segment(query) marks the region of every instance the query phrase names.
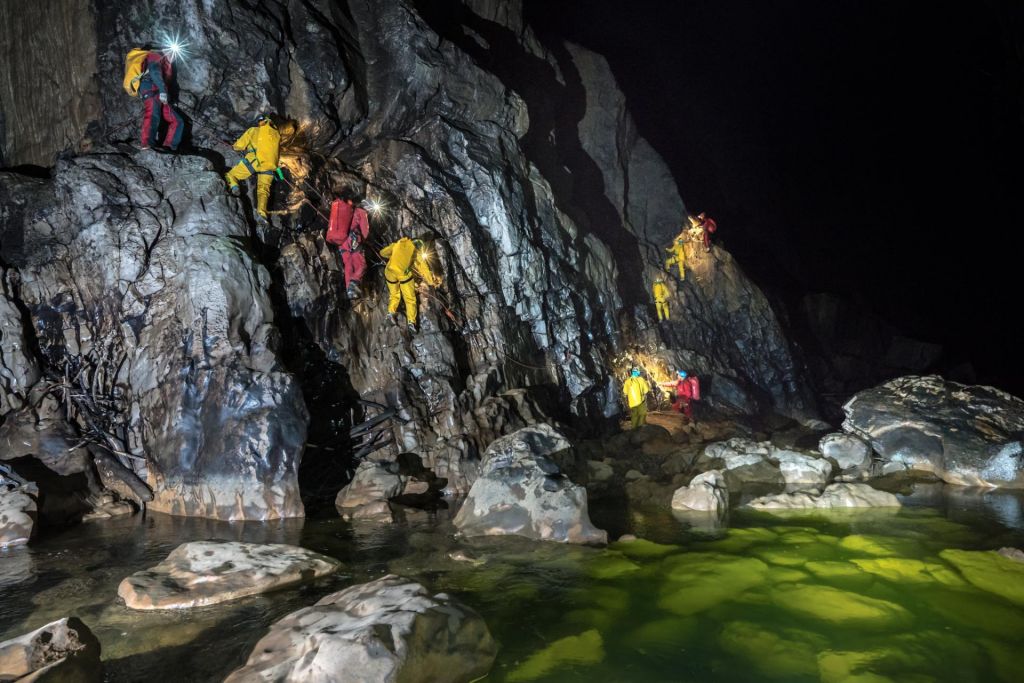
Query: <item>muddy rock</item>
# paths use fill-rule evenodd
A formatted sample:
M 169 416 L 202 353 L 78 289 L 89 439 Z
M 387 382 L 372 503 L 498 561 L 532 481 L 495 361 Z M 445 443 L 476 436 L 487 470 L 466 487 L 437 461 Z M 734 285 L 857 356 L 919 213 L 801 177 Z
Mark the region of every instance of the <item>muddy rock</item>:
M 244 666 L 231 674 L 224 683 L 240 683 L 259 680 L 289 680 L 326 683 L 340 680 L 371 683 L 430 683 L 441 680 L 462 683 L 478 680 L 489 672 L 496 655 L 497 648 L 482 618 L 472 610 L 445 594 L 431 595 L 422 585 L 395 575 L 388 576 L 329 595 L 312 606 L 292 613 L 271 626 L 270 632 L 257 643 Z
M 218 541 L 201 541 L 182 544 L 168 555 L 164 561 L 150 569 L 138 572 L 123 580 L 118 588 L 118 594 L 129 608 L 142 610 L 161 609 L 177 609 L 204 606 L 305 583 L 334 572 L 341 566 L 337 560 L 299 547 L 280 544 L 259 544 Z
M 466 536 L 515 534 L 538 540 L 548 540 L 566 543 L 607 543 L 607 533 L 593 526 L 589 518 L 586 490 L 563 475 L 551 456 L 570 449 L 569 441 L 547 424 L 524 429 L 495 441 L 484 455 L 480 474 L 454 519 L 455 526 Z
M 884 471 L 912 470 L 932 473 L 948 483 L 957 485 L 1024 488 L 1024 401 L 992 387 L 965 385 L 946 381 L 937 376 L 909 376 L 893 380 L 857 394 L 845 404 L 843 429 L 869 442 L 883 462 Z
M 103 680 L 100 643 L 84 623 L 72 616 L 50 623 L 30 633 L 0 643 L 0 680 L 40 683 L 98 683 Z
M 838 483 L 827 486 L 820 494 L 816 491 L 800 491 L 760 497 L 747 503 L 748 507 L 761 510 L 819 509 L 854 508 L 896 508 L 902 506 L 895 495 L 872 488 L 866 484 L 856 483 Z

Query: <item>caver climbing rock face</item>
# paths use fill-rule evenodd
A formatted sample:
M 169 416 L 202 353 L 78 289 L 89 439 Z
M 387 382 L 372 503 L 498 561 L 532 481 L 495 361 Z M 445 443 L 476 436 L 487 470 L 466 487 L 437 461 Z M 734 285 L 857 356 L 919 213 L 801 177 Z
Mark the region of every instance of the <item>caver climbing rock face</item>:
M 628 347 L 661 343 L 651 323 L 644 280 L 663 260 L 657 245 L 670 240 L 685 209 L 665 164 L 637 132 L 605 60 L 577 46 L 545 47 L 523 23 L 518 3 L 498 12 L 486 3 L 450 7 L 490 48 L 434 19 L 428 7 L 401 0 L 354 0 L 344 13 L 277 1 L 242 7 L 224 0 L 190 4 L 161 0 L 142 7 L 104 0 L 74 38 L 75 47 L 96 57 L 60 65 L 95 64 L 96 76 L 72 74 L 75 87 L 95 99 L 91 132 L 64 135 L 69 153 L 55 164 L 52 145 L 10 146 L 15 129 L 0 127 L 0 147 L 14 149 L 10 162 L 53 166 L 50 180 L 5 173 L 0 184 L 0 248 L 7 273 L 5 329 L 30 331 L 39 339 L 3 339 L 0 411 L 19 406 L 30 386 L 66 376 L 85 382 L 109 403 L 118 457 L 152 488 L 151 509 L 226 519 L 261 519 L 302 515 L 297 476 L 309 423 L 310 377 L 343 375 L 350 406 L 358 396 L 395 408 L 402 419 L 378 454 L 382 460 L 413 452 L 453 492 L 468 492 L 488 443 L 554 412 L 587 428 L 620 412 L 615 360 Z M 798 367 L 769 302 L 724 250 L 690 255 L 685 295 L 675 303 L 665 354 L 707 380 L 706 402 L 742 410 L 769 408 L 800 415 L 811 406 Z M 191 143 L 198 155 L 163 156 L 137 150 L 138 104 L 118 87 L 127 50 L 150 37 L 154 15 L 167 25 L 188 26 L 189 56 L 177 68 L 177 104 L 192 118 Z M 280 233 L 255 225 L 251 202 L 227 197 L 217 156 L 251 125 L 253 115 L 270 109 L 301 123 L 296 145 L 280 150 L 291 180 L 276 184 L 270 206 Z M 366 248 L 369 262 L 358 307 L 346 300 L 336 254 L 324 244 L 329 199 L 321 195 L 338 180 L 360 190 L 371 186 L 387 207 Z M 431 258 L 446 281 L 438 290 L 422 291 L 415 337 L 387 324 L 383 276 L 375 252 L 411 225 L 431 237 Z M 11 70 L 17 87 L 50 98 L 48 63 L 39 71 Z M 485 71 L 492 49 L 510 65 L 537 64 L 536 77 L 525 83 L 515 68 Z M 297 379 L 295 355 L 313 347 L 320 365 Z M 20 100 L 5 102 L 4 122 L 28 113 Z M 548 105 L 555 100 L 571 108 L 571 123 Z M 69 20 L 65 7 L 41 22 Z M 91 430 L 82 416 L 73 416 L 76 429 Z M 337 415 L 314 415 L 317 428 Z M 538 395 L 558 398 L 542 410 Z M 304 451 L 307 458 L 334 451 Z

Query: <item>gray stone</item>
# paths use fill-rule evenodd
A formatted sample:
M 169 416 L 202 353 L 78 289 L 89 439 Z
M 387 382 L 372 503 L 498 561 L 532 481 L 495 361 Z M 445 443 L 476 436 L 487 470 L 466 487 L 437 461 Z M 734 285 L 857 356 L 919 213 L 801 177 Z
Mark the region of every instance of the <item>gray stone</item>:
M 831 462 L 825 459 L 793 451 L 781 449 L 773 449 L 771 457 L 777 464 L 787 486 L 792 487 L 824 488 L 831 480 L 834 468 Z
M 915 470 L 934 474 L 951 485 L 1024 488 L 1024 441 L 1024 401 L 992 387 L 964 385 L 945 381 L 937 376 L 918 377 L 910 376 L 897 379 L 857 394 L 844 405 L 844 430 L 867 440 L 883 462 L 883 471 Z
M 495 658 L 497 648 L 484 621 L 477 613 L 445 594 L 432 595 L 421 585 L 393 574 L 368 583 L 357 585 L 325 597 L 312 606 L 293 613 L 276 622 L 254 648 L 245 665 L 228 676 L 224 683 L 240 683 L 252 681 L 303 681 L 309 683 L 349 682 L 356 683 L 432 683 L 436 681 L 463 683 L 478 680 L 489 672 Z
M 84 623 L 73 617 L 55 621 L 24 635 L 0 643 L 0 680 L 30 683 L 98 683 L 103 680 L 100 643 Z
M 220 541 L 202 541 L 182 544 L 168 555 L 166 559 L 150 569 L 138 572 L 123 580 L 118 587 L 118 594 L 129 608 L 141 610 L 190 608 L 213 604 L 309 582 L 336 571 L 341 564 L 336 560 L 300 547 L 280 544 L 260 544 Z
M 1017 548 L 1005 547 L 999 549 L 997 552 L 1001 555 L 1009 559 L 1024 563 L 1024 550 L 1019 549 Z
M 673 495 L 671 505 L 673 510 L 715 513 L 722 516 L 728 509 L 728 489 L 721 471 L 713 470 L 695 476 L 688 486 L 677 489 Z
M 480 474 L 454 519 L 455 526 L 466 536 L 515 534 L 534 539 L 573 543 L 607 543 L 607 532 L 595 528 L 589 519 L 586 490 L 563 476 L 554 480 L 537 465 L 539 460 L 549 460 L 549 455 L 568 449 L 570 445 L 563 436 L 547 424 L 522 429 L 491 444 L 484 456 Z
M 824 457 L 834 460 L 840 469 L 844 471 L 851 470 L 865 470 L 870 468 L 872 451 L 870 445 L 862 439 L 852 434 L 842 433 L 831 433 L 823 436 L 819 443 L 819 449 Z
M 369 460 L 360 463 L 351 482 L 339 492 L 335 504 L 342 516 L 346 518 L 367 518 L 368 511 L 359 512 L 366 506 L 388 501 L 398 495 L 402 490 L 402 479 L 397 473 L 397 466 Z M 390 517 L 389 509 L 386 517 Z
M 36 502 L 34 496 L 34 486 L 9 486 L 4 478 L 0 477 L 0 549 L 27 544 L 33 534 L 36 514 Z
M 894 494 L 877 490 L 865 484 L 857 483 L 837 483 L 828 486 L 820 493 L 813 491 L 801 491 L 760 497 L 747 503 L 747 507 L 763 510 L 863 508 L 894 508 L 902 506 Z

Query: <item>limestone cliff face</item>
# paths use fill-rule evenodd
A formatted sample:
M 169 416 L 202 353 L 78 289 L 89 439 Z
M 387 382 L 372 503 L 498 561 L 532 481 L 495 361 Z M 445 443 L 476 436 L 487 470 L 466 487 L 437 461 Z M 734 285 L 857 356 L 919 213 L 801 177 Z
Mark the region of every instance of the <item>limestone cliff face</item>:
M 693 252 L 691 277 L 675 286 L 676 323 L 660 332 L 651 320 L 647 292 L 685 212 L 665 163 L 637 133 L 604 59 L 575 46 L 543 46 L 523 23 L 518 3 L 290 0 L 245 5 L 224 0 L 157 0 L 143 4 L 92 0 L 95 31 L 77 36 L 94 50 L 104 146 L 56 164 L 50 181 L 5 174 L 0 183 L 0 243 L 8 284 L 1 300 L 4 410 L 20 406 L 42 369 L 50 377 L 86 378 L 111 404 L 125 461 L 154 487 L 156 506 L 176 513 L 246 519 L 300 514 L 297 473 L 307 432 L 307 402 L 318 447 L 334 439 L 341 459 L 355 398 L 369 399 L 398 409 L 391 443 L 376 458 L 414 452 L 455 490 L 465 492 L 475 477 L 479 455 L 494 438 L 550 414 L 586 428 L 618 413 L 619 371 L 631 351 L 690 368 L 706 378 L 709 403 L 738 410 L 805 414 L 811 406 L 782 329 L 765 298 L 724 251 Z M 444 286 L 426 295 L 420 333 L 413 338 L 387 323 L 380 260 L 371 256 L 365 299 L 354 306 L 343 297 L 337 254 L 322 239 L 330 190 L 341 183 L 364 191 L 388 207 L 372 221 L 371 241 L 378 248 L 406 232 L 425 236 Z M 199 154 L 171 158 L 133 149 L 139 105 L 119 90 L 123 55 L 133 45 L 157 38 L 154 27 L 175 27 L 188 42 L 189 58 L 179 66 L 178 94 Z M 236 160 L 219 141 L 238 134 L 255 113 L 270 108 L 295 119 L 300 129 L 283 150 L 291 182 L 275 189 L 274 229 L 253 226 L 248 201 L 227 199 L 215 171 Z

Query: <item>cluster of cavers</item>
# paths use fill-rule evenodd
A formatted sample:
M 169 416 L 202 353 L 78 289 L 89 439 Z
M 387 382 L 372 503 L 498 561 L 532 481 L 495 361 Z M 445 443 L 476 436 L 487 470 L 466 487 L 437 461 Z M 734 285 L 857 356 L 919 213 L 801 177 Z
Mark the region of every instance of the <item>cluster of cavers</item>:
M 143 47 L 130 50 L 125 59 L 124 89 L 143 101 L 141 149 L 175 153 L 181 144 L 185 121 L 170 100 L 174 90 L 176 50 Z M 225 175 L 227 191 L 236 196 L 241 195 L 241 183 L 256 177 L 256 220 L 267 222 L 272 183 L 275 179 L 286 180 L 279 165 L 281 138 L 294 133 L 293 125 L 272 115 L 260 114 L 231 146 L 242 158 Z M 372 205 L 349 189 L 341 188 L 332 202 L 325 240 L 339 249 L 343 264 L 346 292 L 350 299 L 361 297 L 361 284 L 368 267 L 364 247 L 369 242 L 370 222 L 366 207 Z M 388 314 L 394 324 L 399 324 L 398 309 L 403 301 L 407 327 L 414 333 L 418 330 L 417 276 L 428 286 L 437 287 L 442 281 L 431 272 L 423 240 L 404 236 L 381 249 L 379 254 L 385 260 L 384 273 L 389 295 Z M 164 131 L 163 142 L 159 143 L 161 127 Z
M 176 50 L 144 47 L 130 50 L 125 61 L 124 89 L 131 95 L 141 98 L 144 103 L 141 136 L 141 148 L 162 152 L 176 152 L 181 144 L 184 125 L 182 117 L 170 100 L 174 88 Z M 272 181 L 284 178 L 279 162 L 282 135 L 293 134 L 290 122 L 277 120 L 273 115 L 260 114 L 231 146 L 242 158 L 225 175 L 227 190 L 237 197 L 241 192 L 241 183 L 256 177 L 256 209 L 258 220 L 267 221 Z M 331 205 L 326 241 L 340 249 L 347 295 L 351 299 L 359 298 L 368 263 L 363 249 L 371 233 L 366 201 L 350 190 L 341 188 Z M 403 236 L 378 252 L 386 261 L 384 273 L 389 293 L 388 313 L 393 323 L 398 324 L 397 311 L 403 301 L 407 325 L 413 333 L 417 330 L 417 275 L 427 286 L 438 287 L 442 281 L 431 272 L 423 240 Z M 677 266 L 680 280 L 685 278 L 686 242 L 701 240 L 706 251 L 710 250 L 710 234 L 716 230 L 715 221 L 702 214 L 688 218 L 690 226 L 684 226 L 668 251 L 672 253 L 665 267 Z M 646 423 L 647 397 L 652 388 L 639 369 L 634 367 L 623 388 L 634 429 Z M 692 401 L 701 399 L 698 379 L 679 369 L 677 381 L 659 384 L 670 394 L 673 409 L 693 420 Z M 668 288 L 659 277 L 654 284 L 654 295 L 659 320 L 669 320 Z M 159 142 L 161 127 L 164 131 L 163 142 Z
M 686 279 L 687 243 L 697 243 L 702 245 L 705 252 L 710 252 L 711 248 L 710 236 L 717 230 L 717 223 L 703 212 L 695 216 L 689 215 L 672 244 L 666 250 L 671 256 L 665 261 L 665 267 L 670 273 L 673 266 L 678 267 L 679 281 Z M 655 304 L 658 322 L 670 321 L 670 290 L 663 277 L 659 276 L 653 282 L 652 292 Z

